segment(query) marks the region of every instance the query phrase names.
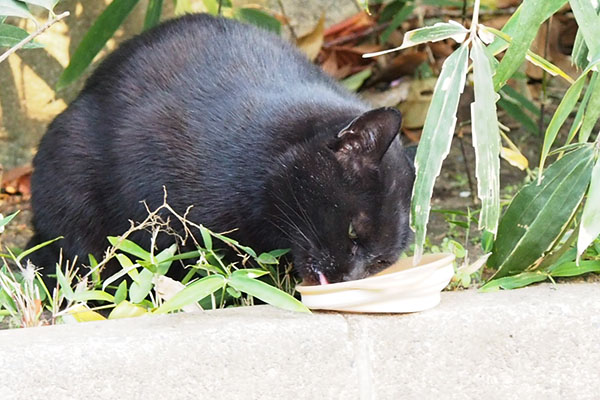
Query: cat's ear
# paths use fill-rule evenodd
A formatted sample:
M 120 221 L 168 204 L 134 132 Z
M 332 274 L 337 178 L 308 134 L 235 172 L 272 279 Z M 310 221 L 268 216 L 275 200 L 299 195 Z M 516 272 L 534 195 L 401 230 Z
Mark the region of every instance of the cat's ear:
M 369 111 L 356 118 L 336 135 L 331 147 L 340 163 L 359 172 L 367 167 L 376 167 L 381 160 L 399 131 L 401 123 L 401 113 L 395 108 L 386 107 Z

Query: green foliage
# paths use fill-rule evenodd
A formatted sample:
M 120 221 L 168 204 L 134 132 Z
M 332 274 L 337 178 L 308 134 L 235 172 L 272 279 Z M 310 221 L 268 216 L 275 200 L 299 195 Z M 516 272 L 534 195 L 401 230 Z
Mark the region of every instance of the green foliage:
M 512 201 L 501 220 L 492 255 L 488 261 L 488 265 L 496 269 L 496 278 L 520 273 L 533 266 L 539 258 L 548 251 L 561 235 L 580 203 L 590 182 L 591 168 L 593 161 L 593 148 L 587 145 L 566 155 L 546 170 L 539 185 L 535 182 L 525 185 Z
M 12 25 L 0 23 L 0 48 L 5 47 L 10 47 L 14 46 L 29 36 L 28 32 L 22 29 Z M 34 41 L 30 41 L 22 47 L 26 49 L 40 48 L 44 46 Z
M 203 307 L 218 308 L 234 305 L 253 305 L 254 298 L 277 307 L 297 312 L 310 312 L 305 306 L 287 292 L 293 293 L 296 283 L 289 275 L 290 269 L 280 270 L 280 258 L 290 250 L 281 249 L 257 255 L 253 250 L 224 235 L 215 233 L 200 225 L 193 224 L 177 214 L 183 224 L 190 224 L 200 232 L 203 245 L 197 244 L 197 251 L 178 253 L 176 244 L 161 250 L 153 249 L 149 252 L 127 238 L 133 231 L 150 230 L 154 238 L 166 228 L 157 218 L 159 211 L 165 208 L 172 211 L 166 204 L 149 215 L 147 220 L 132 228 L 122 236 L 107 238 L 111 246 L 100 263 L 90 256 L 90 269 L 82 278 L 73 267 L 58 265 L 56 269 L 56 287 L 48 290 L 32 264 L 22 265 L 23 257 L 54 241 L 47 242 L 25 251 L 17 256 L 12 253 L 0 255 L 3 265 L 0 269 L 0 315 L 9 316 L 13 326 L 35 326 L 69 320 L 84 321 L 107 319 L 96 310 L 113 309 L 108 315 L 109 319 L 122 318 L 150 314 L 163 314 L 182 310 L 186 311 L 199 310 Z M 174 262 L 183 262 L 189 272 L 181 283 L 166 276 Z M 121 267 L 120 271 L 101 282 L 98 271 L 111 260 L 116 260 Z M 237 263 L 225 263 L 222 251 L 218 246 L 228 246 L 237 251 L 241 261 Z M 4 227 L 17 213 L 4 217 L 0 216 L 0 228 Z M 9 263 L 20 272 L 13 273 Z
M 474 3 L 474 17 L 469 30 L 456 23 L 440 23 L 406 32 L 402 45 L 398 48 L 367 55 L 374 56 L 422 43 L 451 38 L 463 44 L 446 59 L 436 86 L 423 130 L 415 162 L 417 173 L 412 200 L 411 221 L 416 237 L 415 251 L 418 258 L 426 241 L 426 227 L 434 181 L 440 172 L 442 161 L 448 153 L 456 121 L 456 105 L 464 86 L 467 56 L 472 58 L 475 98 L 471 111 L 473 142 L 475 147 L 478 194 L 483 202 L 479 222 L 483 232 L 481 240 L 484 251 L 492 253 L 486 264 L 496 270 L 495 279 L 484 288 L 513 288 L 553 277 L 547 269 L 565 254 L 572 254 L 574 243 L 579 233 L 578 253 L 583 253 L 584 268 L 569 266 L 570 274 L 593 270 L 584 250 L 600 235 L 600 185 L 590 176 L 597 171 L 598 145 L 586 144 L 600 115 L 596 66 L 600 63 L 600 18 L 590 2 L 575 0 L 570 3 L 580 28 L 573 52 L 574 62 L 584 70 L 576 80 L 529 48 L 541 25 L 566 4 L 568 0 L 525 0 L 500 31 L 477 23 L 480 1 Z M 496 111 L 497 91 L 501 95 L 499 105 L 531 132 L 538 133 L 538 125 L 535 120 L 540 118 L 540 110 L 526 98 L 505 84 L 525 60 L 568 82 L 570 86 L 549 123 L 545 133 L 537 182 L 528 184 L 516 195 L 500 221 L 496 237 L 495 232 L 500 217 L 498 160 L 500 139 Z M 579 107 L 567 141 L 568 146 L 579 132 L 578 146 L 564 148 L 558 152 L 558 160 L 544 172 L 543 168 L 560 130 L 579 103 Z M 401 12 L 407 2 L 391 1 L 382 9 L 381 21 L 390 21 Z M 492 57 L 506 50 L 500 62 Z M 569 241 L 561 242 L 568 235 Z

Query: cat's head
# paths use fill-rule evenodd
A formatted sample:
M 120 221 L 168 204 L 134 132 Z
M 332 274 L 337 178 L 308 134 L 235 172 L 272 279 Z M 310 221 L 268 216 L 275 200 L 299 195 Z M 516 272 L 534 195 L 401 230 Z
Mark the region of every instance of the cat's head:
M 395 262 L 411 238 L 409 223 L 410 200 L 414 178 L 414 166 L 398 137 L 401 120 L 400 112 L 392 108 L 379 108 L 358 116 L 342 129 L 326 135 L 316 135 L 302 144 L 290 149 L 281 161 L 282 171 L 271 180 L 270 187 L 272 199 L 272 221 L 287 238 L 292 251 L 294 267 L 307 284 L 330 283 L 364 278 L 381 270 Z

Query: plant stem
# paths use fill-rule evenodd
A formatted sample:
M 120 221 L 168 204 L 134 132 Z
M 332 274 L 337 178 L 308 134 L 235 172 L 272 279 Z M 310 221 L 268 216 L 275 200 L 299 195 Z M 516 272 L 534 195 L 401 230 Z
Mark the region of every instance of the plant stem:
M 40 27 L 34 32 L 25 38 L 20 42 L 8 50 L 0 56 L 0 63 L 10 56 L 12 54 L 23 47 L 26 44 L 44 32 L 54 24 L 59 21 L 70 15 L 68 11 L 55 16 L 48 20 L 45 24 Z

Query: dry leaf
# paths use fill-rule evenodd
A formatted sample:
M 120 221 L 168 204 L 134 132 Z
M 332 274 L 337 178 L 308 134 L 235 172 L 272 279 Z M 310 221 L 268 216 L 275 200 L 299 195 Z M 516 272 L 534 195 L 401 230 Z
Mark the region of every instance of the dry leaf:
M 9 194 L 20 194 L 28 197 L 31 193 L 30 184 L 31 176 L 33 169 L 31 165 L 26 165 L 24 166 L 17 167 L 7 171 L 3 174 L 0 188 Z
M 527 158 L 523 156 L 521 152 L 505 147 L 501 147 L 501 157 L 513 166 L 517 167 L 521 170 L 525 170 L 528 166 L 528 162 Z
M 312 62 L 316 59 L 322 46 L 324 42 L 325 19 L 325 15 L 323 13 L 316 26 L 313 31 L 306 35 L 302 37 L 297 39 L 297 45 L 308 57 Z
M 159 276 L 155 278 L 154 277 L 153 281 L 155 285 L 155 290 L 158 296 L 164 301 L 168 301 L 176 294 L 185 288 L 185 285 L 171 278 L 164 276 Z M 188 312 L 199 311 L 203 309 L 196 303 L 192 303 L 187 305 L 182 308 L 183 311 Z

